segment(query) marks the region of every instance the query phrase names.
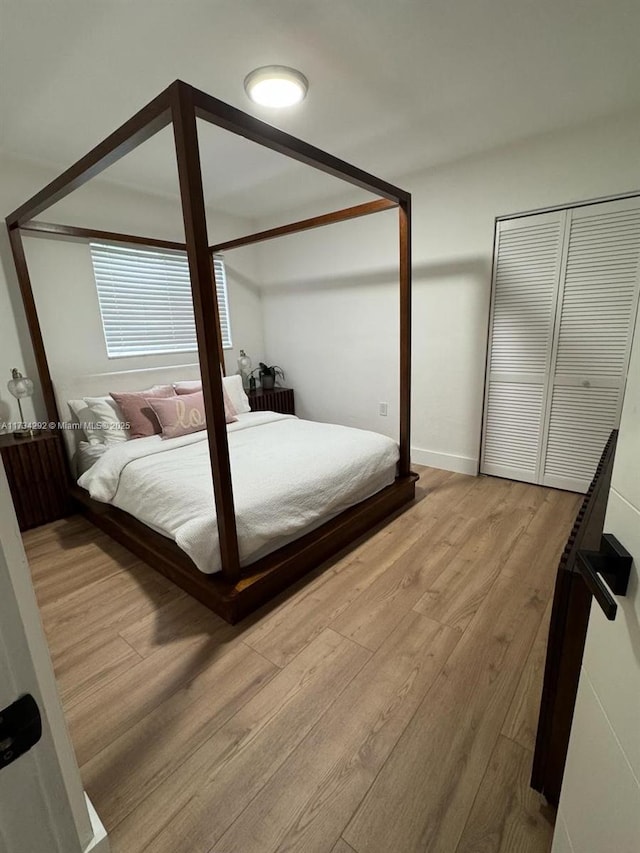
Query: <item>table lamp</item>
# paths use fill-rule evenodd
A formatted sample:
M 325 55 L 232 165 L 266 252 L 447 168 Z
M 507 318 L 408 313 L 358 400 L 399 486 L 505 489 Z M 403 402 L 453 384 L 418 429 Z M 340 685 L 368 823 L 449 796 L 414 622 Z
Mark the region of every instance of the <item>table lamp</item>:
M 245 351 L 241 348 L 240 352 L 240 356 L 237 360 L 238 368 L 238 373 L 242 378 L 243 386 L 246 390 L 249 385 L 249 375 L 252 364 L 251 358 L 247 356 Z
M 24 415 L 22 409 L 21 400 L 32 396 L 34 392 L 34 385 L 33 381 L 22 375 L 20 371 L 14 368 L 11 372 L 12 377 L 7 386 L 9 391 L 18 401 L 18 405 L 20 414 L 21 428 L 15 431 L 15 435 L 23 437 L 29 436 L 33 434 L 33 430 L 25 427 Z

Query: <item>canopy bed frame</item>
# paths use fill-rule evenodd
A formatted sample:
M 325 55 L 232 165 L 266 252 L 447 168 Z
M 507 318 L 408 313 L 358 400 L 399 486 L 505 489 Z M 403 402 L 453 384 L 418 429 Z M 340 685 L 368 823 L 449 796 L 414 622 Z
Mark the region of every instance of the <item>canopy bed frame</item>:
M 414 499 L 417 475 L 410 471 L 411 198 L 410 194 L 255 118 L 183 82 L 175 82 L 69 169 L 7 217 L 6 223 L 49 422 L 60 423 L 59 414 L 24 251 L 23 234 L 38 234 L 55 238 L 106 241 L 186 251 L 190 271 L 200 368 L 204 399 L 222 569 L 217 575 L 204 575 L 175 543 L 117 508 L 91 499 L 74 481 L 68 468 L 70 493 L 90 520 L 229 622 L 235 622 Z M 221 372 L 224 364 L 212 259 L 214 253 L 390 209 L 398 208 L 399 236 L 400 388 L 399 465 L 395 482 L 288 545 L 245 567 L 240 566 Z M 208 241 L 196 119 L 202 119 L 379 196 L 377 200 L 210 246 Z M 186 243 L 34 221 L 36 217 L 170 124 L 173 126 Z

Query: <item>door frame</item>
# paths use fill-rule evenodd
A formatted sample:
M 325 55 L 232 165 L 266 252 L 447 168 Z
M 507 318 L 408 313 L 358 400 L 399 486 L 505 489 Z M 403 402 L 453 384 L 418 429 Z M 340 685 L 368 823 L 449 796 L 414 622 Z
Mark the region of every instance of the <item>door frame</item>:
M 33 755 L 43 796 L 51 815 L 55 815 L 61 798 L 66 798 L 72 818 L 79 849 L 86 853 L 109 853 L 109 843 L 106 832 L 83 788 L 78 765 L 67 727 L 38 606 L 7 480 L 4 465 L 0 462 L 0 532 L 2 536 L 0 559 L 8 581 L 10 595 L 0 606 L 10 608 L 14 619 L 0 622 L 0 651 L 12 682 L 17 686 L 24 682 L 24 668 L 31 668 L 30 681 L 34 678 L 38 693 L 36 697 L 51 744 L 64 790 L 53 792 L 48 789 L 47 782 L 49 773 L 36 747 Z M 10 648 L 12 655 L 3 653 Z

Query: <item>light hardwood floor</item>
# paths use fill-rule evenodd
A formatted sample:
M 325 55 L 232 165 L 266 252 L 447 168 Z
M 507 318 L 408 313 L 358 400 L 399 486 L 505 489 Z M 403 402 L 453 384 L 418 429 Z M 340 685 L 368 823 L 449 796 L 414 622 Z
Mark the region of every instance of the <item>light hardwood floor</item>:
M 110 834 L 114 853 L 290 853 L 547 853 L 552 831 L 550 811 L 528 785 L 555 569 L 580 501 L 579 496 L 514 482 L 422 469 L 416 504 L 356 548 L 238 626 L 230 627 L 78 516 L 25 534 L 25 543 L 62 696 L 85 785 Z

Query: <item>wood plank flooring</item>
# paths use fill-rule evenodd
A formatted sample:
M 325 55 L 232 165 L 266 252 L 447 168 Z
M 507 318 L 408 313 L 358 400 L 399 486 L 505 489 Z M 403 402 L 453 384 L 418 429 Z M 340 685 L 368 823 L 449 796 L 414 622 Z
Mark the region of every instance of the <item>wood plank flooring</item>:
M 553 815 L 528 785 L 554 577 L 558 559 L 580 502 L 581 496 L 494 478 L 477 478 L 423 468 L 416 504 L 343 557 L 312 575 L 239 626 L 229 626 L 78 516 L 26 533 L 24 538 L 63 701 L 86 788 L 110 834 L 113 853 L 426 853 L 548 853 Z

